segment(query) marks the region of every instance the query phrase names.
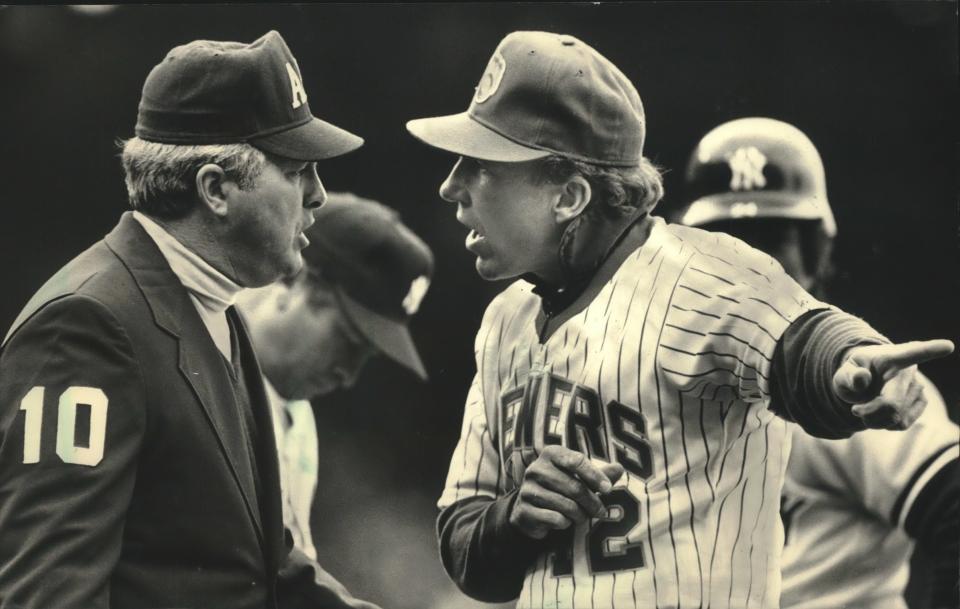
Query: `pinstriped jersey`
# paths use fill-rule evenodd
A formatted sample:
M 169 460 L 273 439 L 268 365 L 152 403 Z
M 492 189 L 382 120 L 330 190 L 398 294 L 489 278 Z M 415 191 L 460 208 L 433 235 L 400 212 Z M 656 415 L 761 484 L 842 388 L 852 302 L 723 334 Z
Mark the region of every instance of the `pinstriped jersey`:
M 786 543 L 783 555 L 783 583 L 782 606 L 786 609 L 823 609 L 850 606 L 873 609 L 907 609 L 903 594 L 906 587 L 913 542 L 903 530 L 923 488 L 944 467 L 960 458 L 959 429 L 948 417 L 943 398 L 929 380 L 920 375 L 928 405 L 919 419 L 906 431 L 867 430 L 844 440 L 831 441 L 812 437 L 793 425 L 793 446 L 783 492 L 782 513 L 786 528 Z
M 648 240 L 627 258 L 591 303 L 541 343 L 535 325 L 540 303 L 530 284 L 518 280 L 489 305 L 475 343 L 477 371 L 467 399 L 462 431 L 439 504 L 441 508 L 474 496 L 501 497 L 519 484 L 525 469 L 545 445 L 557 444 L 581 451 L 593 459 L 621 462 L 627 472 L 604 499 L 606 515 L 570 530 L 567 544 L 540 555 L 527 571 L 518 608 L 778 607 L 782 527 L 777 508 L 789 447 L 787 424 L 768 411 L 771 362 L 777 341 L 791 322 L 808 310 L 825 307 L 801 289 L 773 259 L 728 236 L 665 223 L 657 217 Z

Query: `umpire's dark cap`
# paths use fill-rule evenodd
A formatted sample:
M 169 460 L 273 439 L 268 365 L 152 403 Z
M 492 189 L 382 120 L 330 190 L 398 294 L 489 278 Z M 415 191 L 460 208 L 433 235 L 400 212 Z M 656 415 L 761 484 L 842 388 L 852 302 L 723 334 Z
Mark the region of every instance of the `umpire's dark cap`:
M 595 164 L 609 166 L 635 166 L 640 163 L 645 135 L 645 118 L 641 100 L 634 86 L 614 64 L 577 38 L 552 32 L 513 32 L 503 39 L 491 57 L 467 111 L 459 114 L 412 120 L 407 123 L 408 131 L 427 144 L 461 155 L 493 161 L 518 162 L 542 158 L 554 153 Z
M 316 270 L 333 285 L 339 302 L 347 315 L 370 342 L 390 358 L 412 370 L 423 380 L 428 376 L 408 328 L 409 320 L 418 309 L 432 277 L 434 261 L 430 248 L 401 222 L 396 212 L 380 203 L 345 193 L 329 193 L 327 202 L 315 214 L 316 222 L 305 232 L 311 244 L 302 251 L 307 265 Z
M 264 151 L 296 160 L 313 161 L 334 157 L 361 147 L 363 139 L 312 115 L 297 62 L 279 33 L 271 31 L 252 43 L 199 40 L 173 48 L 161 63 L 154 67 L 145 81 L 139 106 L 135 134 L 145 141 L 186 145 L 221 144 L 246 142 Z

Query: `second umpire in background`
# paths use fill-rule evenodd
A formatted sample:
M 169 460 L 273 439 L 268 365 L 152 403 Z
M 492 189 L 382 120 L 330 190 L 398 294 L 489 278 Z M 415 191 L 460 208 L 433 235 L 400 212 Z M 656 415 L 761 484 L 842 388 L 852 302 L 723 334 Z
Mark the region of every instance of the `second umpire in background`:
M 297 547 L 313 560 L 317 557 L 310 526 L 311 505 L 318 487 L 318 459 L 323 457 L 310 400 L 353 386 L 368 360 L 382 353 L 426 381 L 426 371 L 407 326 L 426 293 L 432 276 L 433 256 L 428 246 L 403 224 L 395 211 L 377 202 L 342 193 L 331 193 L 328 202 L 316 213 L 317 222 L 306 232 L 311 243 L 303 252 L 305 267 L 295 278 L 241 294 L 237 303 L 249 326 L 251 338 L 263 371 L 268 398 L 271 404 L 279 452 L 284 519 Z

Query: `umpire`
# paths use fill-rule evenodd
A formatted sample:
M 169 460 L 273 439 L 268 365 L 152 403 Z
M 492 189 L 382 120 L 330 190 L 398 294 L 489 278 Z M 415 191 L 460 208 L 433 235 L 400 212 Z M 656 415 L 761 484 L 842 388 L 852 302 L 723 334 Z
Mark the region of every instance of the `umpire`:
M 339 598 L 339 588 L 304 560 L 293 561 L 285 545 L 274 435 L 259 368 L 245 328 L 231 303 L 242 288 L 263 285 L 300 270 L 306 231 L 326 197 L 315 163 L 359 148 L 363 139 L 312 116 L 296 60 L 279 34 L 272 31 L 252 43 L 197 41 L 172 49 L 145 79 L 134 138 L 125 142 L 122 158 L 132 212 L 124 213 L 114 230 L 61 269 L 30 300 L 7 334 L 0 352 L 0 608 L 140 608 L 145 607 L 261 608 L 310 603 L 316 606 L 368 606 Z

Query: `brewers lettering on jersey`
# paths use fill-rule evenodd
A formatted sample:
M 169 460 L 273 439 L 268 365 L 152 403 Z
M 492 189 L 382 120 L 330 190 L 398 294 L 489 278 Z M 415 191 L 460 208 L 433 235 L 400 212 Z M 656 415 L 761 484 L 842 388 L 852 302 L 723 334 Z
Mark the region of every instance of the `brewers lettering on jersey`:
M 608 514 L 576 528 L 567 546 L 541 556 L 527 573 L 517 607 L 778 606 L 781 535 L 777 507 L 789 446 L 786 423 L 766 409 L 771 358 L 778 339 L 790 322 L 807 310 L 822 306 L 781 273 L 773 260 L 728 237 L 666 224 L 658 218 L 647 242 L 627 260 L 590 304 L 540 344 L 534 322 L 541 303 L 527 282 L 517 282 L 490 304 L 476 339 L 477 373 L 468 397 L 463 429 L 439 504 L 442 509 L 471 496 L 501 497 L 513 489 L 527 465 L 545 445 L 560 444 L 601 460 L 621 463 L 627 472 L 604 499 Z

